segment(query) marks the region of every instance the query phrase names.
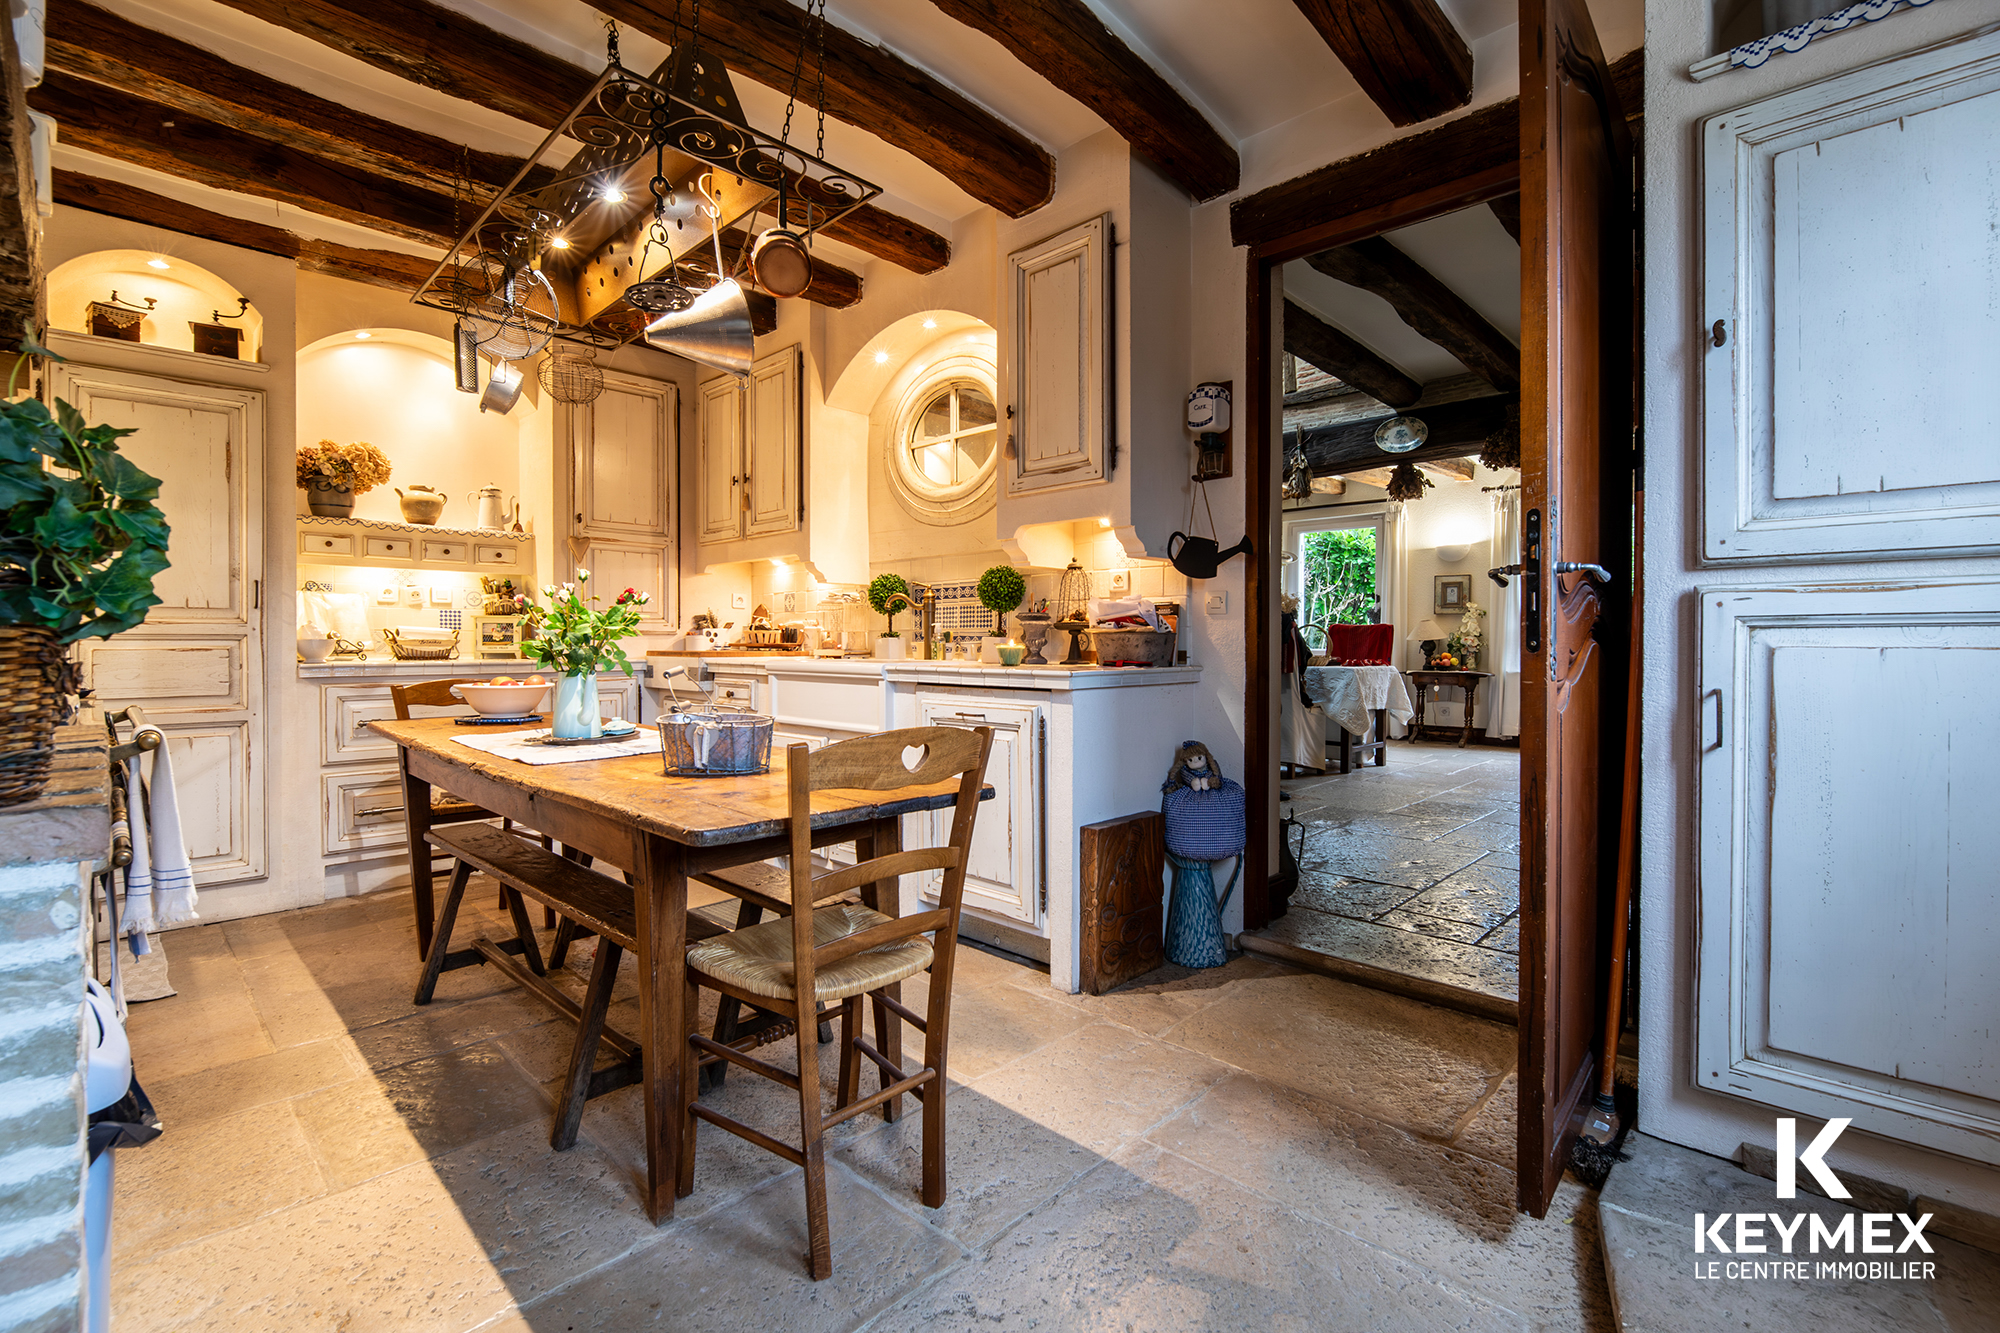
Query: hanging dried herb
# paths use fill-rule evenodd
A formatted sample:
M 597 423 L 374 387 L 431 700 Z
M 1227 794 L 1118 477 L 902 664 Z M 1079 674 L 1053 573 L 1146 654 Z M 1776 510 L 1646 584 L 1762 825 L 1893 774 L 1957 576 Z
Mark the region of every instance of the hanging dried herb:
M 1435 484 L 1413 464 L 1405 462 L 1396 466 L 1385 488 L 1390 499 L 1403 502 L 1413 501 L 1421 498 L 1426 490 Z
M 1510 421 L 1486 440 L 1479 462 L 1488 469 L 1519 468 L 1521 460 L 1520 434 L 1518 421 Z

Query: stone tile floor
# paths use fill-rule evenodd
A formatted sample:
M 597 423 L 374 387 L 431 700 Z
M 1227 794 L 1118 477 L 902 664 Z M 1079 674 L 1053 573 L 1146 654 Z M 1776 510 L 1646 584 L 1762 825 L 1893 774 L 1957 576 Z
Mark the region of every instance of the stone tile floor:
M 1312 953 L 1355 962 L 1511 1003 L 1518 990 L 1519 829 L 1519 752 L 1513 749 L 1393 742 L 1384 767 L 1365 766 L 1349 774 L 1285 780 L 1279 784 L 1306 830 L 1300 883 L 1287 914 L 1257 935 Z
M 1094 1329 L 1609 1329 L 1611 1324 L 1593 1195 L 1569 1180 L 1541 1222 L 1513 1212 L 1515 1032 L 1507 1026 L 1245 956 L 1203 974 L 1166 969 L 1107 997 L 1062 996 L 1034 969 L 966 948 L 954 997 L 947 1204 L 932 1212 L 918 1202 L 917 1122 L 860 1117 L 834 1130 L 828 1156 L 836 1277 L 816 1285 L 804 1275 L 805 1220 L 798 1170 L 721 1132 L 703 1133 L 695 1191 L 665 1228 L 646 1224 L 635 1191 L 643 1168 L 637 1088 L 591 1102 L 576 1147 L 558 1155 L 546 1146 L 551 1091 L 571 1030 L 487 968 L 448 972 L 431 1007 L 410 1005 L 417 964 L 405 893 L 387 893 L 169 935 L 177 997 L 134 1007 L 130 1026 L 138 1068 L 168 1127 L 156 1144 L 119 1155 L 113 1305 L 119 1330 L 529 1330 Z M 738 1073 L 711 1096 L 726 1112 L 792 1136 L 796 1104 L 782 1088 Z M 476 882 L 459 935 L 503 930 L 490 891 Z M 637 1002 L 628 977 L 612 1018 L 631 1024 Z

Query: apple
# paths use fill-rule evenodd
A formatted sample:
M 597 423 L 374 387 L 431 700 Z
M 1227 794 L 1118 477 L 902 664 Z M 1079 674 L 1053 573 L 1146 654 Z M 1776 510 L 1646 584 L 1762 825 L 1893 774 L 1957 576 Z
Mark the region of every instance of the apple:
M 516 684 L 513 678 L 508 676 L 500 676 L 491 679 L 488 683 L 495 686 L 506 686 Z
M 544 685 L 548 684 L 547 680 L 539 674 L 534 674 L 527 678 L 522 683 L 526 685 Z

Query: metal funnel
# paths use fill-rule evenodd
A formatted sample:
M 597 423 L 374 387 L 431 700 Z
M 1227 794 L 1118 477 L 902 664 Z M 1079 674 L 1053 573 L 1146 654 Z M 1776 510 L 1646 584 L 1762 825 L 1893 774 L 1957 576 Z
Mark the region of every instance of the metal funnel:
M 702 365 L 745 376 L 752 366 L 754 339 L 749 308 L 744 291 L 734 279 L 725 278 L 698 296 L 686 310 L 666 312 L 647 326 L 644 337 L 646 344 Z

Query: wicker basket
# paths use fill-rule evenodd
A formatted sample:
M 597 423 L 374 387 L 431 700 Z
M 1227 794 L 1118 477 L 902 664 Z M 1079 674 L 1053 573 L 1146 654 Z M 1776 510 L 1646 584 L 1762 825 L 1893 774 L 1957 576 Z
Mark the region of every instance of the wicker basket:
M 455 660 L 460 653 L 456 639 L 442 646 L 419 646 L 414 643 L 403 643 L 394 629 L 384 629 L 382 633 L 395 660 L 428 661 Z
M 1155 631 L 1148 629 L 1089 629 L 1088 634 L 1100 662 L 1143 662 L 1152 666 L 1174 665 L 1177 635 L 1172 631 Z
M 65 719 L 66 651 L 56 631 L 39 627 L 0 626 L 0 807 L 24 803 L 38 797 L 49 779 L 55 753 L 53 733 Z

